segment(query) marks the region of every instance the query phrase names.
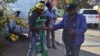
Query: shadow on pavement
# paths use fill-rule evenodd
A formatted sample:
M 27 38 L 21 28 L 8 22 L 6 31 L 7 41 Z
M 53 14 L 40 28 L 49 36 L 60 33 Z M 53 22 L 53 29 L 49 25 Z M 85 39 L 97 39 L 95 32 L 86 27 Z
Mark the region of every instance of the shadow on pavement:
M 4 56 L 26 56 L 28 49 L 29 44 L 28 46 L 29 42 L 27 41 L 23 42 L 21 42 L 13 43 L 13 46 L 6 46 L 5 49 L 6 47 L 4 54 Z M 57 49 L 49 49 L 49 56 L 65 56 L 64 53 L 64 46 L 61 44 L 57 42 L 56 41 L 57 45 Z M 100 56 L 100 55 L 87 51 L 83 50 L 81 50 L 80 55 L 81 56 Z
M 11 48 L 8 47 L 6 52 L 4 56 L 26 56 L 27 51 L 27 47 L 25 47 L 25 44 L 24 46 L 16 47 L 9 47 Z M 56 51 L 55 49 L 49 50 L 49 56 L 60 56 L 64 55 L 63 51 L 64 53 L 63 49 L 64 50 L 63 48 L 65 48 L 60 46 L 59 47 Z M 83 50 L 81 50 L 80 55 L 81 56 L 100 56 L 100 55 L 93 53 Z
M 83 50 L 81 50 L 80 55 L 81 56 L 100 56 L 100 55 L 90 52 Z
M 5 46 L 5 48 L 4 46 L 5 50 L 3 54 L 5 54 L 2 56 L 26 56 L 28 50 L 29 44 L 29 42 L 27 41 L 23 41 L 25 42 L 20 42 L 10 43 L 10 44 Z

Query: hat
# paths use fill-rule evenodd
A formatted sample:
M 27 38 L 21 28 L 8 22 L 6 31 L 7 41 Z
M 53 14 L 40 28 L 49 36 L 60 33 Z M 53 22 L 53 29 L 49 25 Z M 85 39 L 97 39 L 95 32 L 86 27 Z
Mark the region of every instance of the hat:
M 45 4 L 45 1 L 41 1 L 38 3 L 42 3 Z
M 67 10 L 69 10 L 67 11 L 72 10 L 77 8 L 77 6 L 78 5 L 74 4 L 70 3 L 72 4 L 67 5 Z
M 36 8 L 43 9 L 44 9 L 45 5 L 42 3 L 37 3 L 36 6 Z

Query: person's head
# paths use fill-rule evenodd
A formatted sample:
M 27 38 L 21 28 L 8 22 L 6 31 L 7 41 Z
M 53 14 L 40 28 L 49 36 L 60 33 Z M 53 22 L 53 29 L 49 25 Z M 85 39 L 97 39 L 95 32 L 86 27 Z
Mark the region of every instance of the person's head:
M 69 15 L 75 15 L 77 12 L 77 5 L 72 3 L 68 5 L 67 6 L 67 11 Z
M 46 5 L 48 9 L 52 9 L 52 4 L 49 2 L 47 2 Z
M 36 7 L 36 10 L 40 15 L 44 10 L 45 5 L 42 3 L 37 3 L 35 7 Z

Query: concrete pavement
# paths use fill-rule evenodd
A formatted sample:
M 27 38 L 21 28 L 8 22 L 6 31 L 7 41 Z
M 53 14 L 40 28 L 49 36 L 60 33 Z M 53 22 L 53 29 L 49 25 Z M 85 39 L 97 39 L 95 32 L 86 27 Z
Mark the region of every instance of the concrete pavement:
M 27 41 L 23 41 L 25 42 L 18 42 L 12 43 L 12 44 L 5 47 L 5 49 L 4 56 L 26 56 L 28 50 L 29 42 Z M 53 48 L 49 49 L 48 48 L 49 55 L 47 56 L 65 56 L 65 52 L 64 49 L 65 51 L 62 40 L 61 39 L 61 31 L 63 30 L 59 30 L 57 31 L 56 32 L 56 41 L 60 43 L 62 45 L 57 45 L 57 49 L 51 49 Z M 80 56 L 100 56 L 100 46 L 96 45 L 98 46 L 87 46 L 85 43 L 84 45 L 86 46 L 82 46 L 81 49 Z M 86 41 L 86 43 L 87 43 L 87 42 Z
M 4 56 L 26 56 L 28 48 L 28 42 L 26 40 L 25 42 L 21 42 L 17 43 L 19 42 L 13 44 L 13 46 L 6 46 L 5 53 L 4 51 Z M 81 49 L 80 56 L 100 56 L 100 46 L 98 47 L 82 47 Z M 64 47 L 62 46 L 57 45 L 57 49 L 56 50 L 54 49 L 49 49 L 49 56 L 65 56 Z
M 82 45 L 81 49 L 80 56 L 100 56 L 100 44 L 99 46 L 100 42 L 100 30 L 92 30 L 94 29 L 90 30 L 90 28 L 87 33 L 86 31 L 86 38 L 87 36 L 85 43 Z M 29 42 L 27 41 L 23 41 L 25 42 L 19 42 L 11 43 L 11 45 L 9 45 L 5 46 L 5 49 L 4 56 L 26 56 L 28 50 Z M 64 47 L 61 37 L 62 34 L 62 30 L 57 30 L 56 33 L 56 42 L 60 43 L 62 45 L 57 45 L 57 49 L 51 49 L 53 48 L 49 49 L 48 48 L 49 55 L 47 56 L 65 56 L 65 52 L 64 49 L 65 51 Z M 59 22 L 61 20 L 60 18 Z M 25 32 L 27 32 L 26 30 Z

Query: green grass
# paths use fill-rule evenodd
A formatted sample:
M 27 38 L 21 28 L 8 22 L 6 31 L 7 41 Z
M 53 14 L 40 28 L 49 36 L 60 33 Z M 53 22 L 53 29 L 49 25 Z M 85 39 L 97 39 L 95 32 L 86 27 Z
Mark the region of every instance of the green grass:
M 64 12 L 64 9 L 58 9 L 58 13 L 60 13 L 60 16 L 63 16 Z

